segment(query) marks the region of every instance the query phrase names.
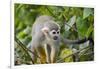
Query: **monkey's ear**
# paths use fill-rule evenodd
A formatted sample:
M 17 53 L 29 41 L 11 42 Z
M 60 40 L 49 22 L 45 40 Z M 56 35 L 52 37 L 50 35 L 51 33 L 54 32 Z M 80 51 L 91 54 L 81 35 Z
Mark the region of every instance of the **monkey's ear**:
M 41 32 L 48 33 L 49 32 L 49 28 L 47 27 L 45 27 L 41 29 L 43 31 Z

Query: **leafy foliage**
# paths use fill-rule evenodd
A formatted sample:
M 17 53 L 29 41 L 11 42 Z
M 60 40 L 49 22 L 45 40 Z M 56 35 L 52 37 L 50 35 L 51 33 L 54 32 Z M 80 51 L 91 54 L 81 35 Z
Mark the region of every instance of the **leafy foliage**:
M 29 46 L 32 38 L 31 37 L 31 31 L 32 25 L 33 25 L 36 18 L 37 17 L 41 15 L 48 15 L 54 17 L 55 21 L 57 21 L 61 28 L 61 36 L 62 34 L 65 38 L 72 39 L 80 39 L 85 37 L 89 38 L 87 37 L 92 37 L 93 40 L 94 38 L 94 9 L 92 8 L 73 7 L 57 6 L 40 5 L 23 4 L 15 4 L 14 7 L 15 8 L 14 11 L 15 27 L 15 36 L 27 47 Z M 29 54 L 27 54 L 23 51 L 21 47 L 18 46 L 18 43 L 15 38 L 15 51 L 18 55 L 16 56 L 18 57 L 22 60 L 20 60 L 21 63 L 19 63 L 15 62 L 15 63 L 16 65 L 21 64 L 28 64 L 31 60 L 28 55 Z M 62 58 L 67 55 L 69 55 L 73 53 L 73 48 L 77 49 L 75 50 L 80 50 L 81 46 L 84 47 L 85 47 L 85 44 L 77 45 L 63 45 L 62 43 L 61 50 L 59 56 L 61 58 Z M 86 56 L 85 54 L 85 56 L 79 53 L 77 55 L 81 56 L 77 58 L 80 60 L 78 61 L 89 61 L 93 60 L 94 56 L 93 53 L 93 49 L 89 49 L 89 51 L 85 51 L 84 53 L 90 53 Z M 63 60 L 63 62 L 74 62 L 74 60 L 73 55 Z M 86 44 L 89 46 L 89 43 Z M 17 60 L 18 61 L 16 57 L 15 61 Z M 91 59 L 89 59 L 90 57 L 91 55 Z M 92 55 L 91 53 L 92 52 Z
M 73 53 L 72 50 L 66 48 L 62 50 L 60 56 L 61 59 L 68 55 L 69 55 Z M 73 62 L 73 57 L 71 56 L 69 57 L 64 59 L 64 62 Z

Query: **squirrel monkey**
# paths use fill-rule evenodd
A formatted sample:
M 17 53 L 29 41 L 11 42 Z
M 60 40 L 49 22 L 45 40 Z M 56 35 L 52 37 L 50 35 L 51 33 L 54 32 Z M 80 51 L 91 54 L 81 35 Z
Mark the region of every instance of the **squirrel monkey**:
M 32 30 L 32 38 L 31 47 L 31 51 L 35 53 L 34 55 L 33 53 L 32 56 L 34 62 L 35 62 L 37 58 L 36 54 L 35 56 L 36 53 L 37 54 L 39 58 L 39 63 L 47 63 L 45 62 L 49 63 L 53 63 L 56 62 L 56 58 L 59 52 L 60 47 L 60 43 L 61 41 L 65 44 L 80 44 L 85 42 L 89 40 L 90 42 L 91 40 L 91 38 L 86 38 L 79 40 L 70 40 L 66 39 L 60 35 L 60 27 L 53 19 L 53 17 L 48 16 L 44 15 L 39 17 L 38 17 L 33 25 Z
M 60 26 L 54 21 L 52 17 L 44 15 L 45 16 L 42 16 L 38 17 L 33 25 L 32 30 L 32 36 L 31 51 L 32 51 L 39 56 L 39 62 L 42 63 L 47 63 L 45 62 L 50 63 L 54 63 L 56 60 L 57 53 L 59 52 L 60 36 Z M 33 54 L 32 53 L 33 57 L 32 55 L 33 61 L 35 61 L 37 57 Z

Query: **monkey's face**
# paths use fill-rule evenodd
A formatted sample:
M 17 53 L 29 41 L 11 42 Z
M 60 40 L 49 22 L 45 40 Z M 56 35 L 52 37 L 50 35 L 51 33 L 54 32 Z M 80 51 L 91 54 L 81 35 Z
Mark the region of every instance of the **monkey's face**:
M 60 39 L 60 30 L 51 30 L 53 31 L 49 31 L 51 32 L 49 33 L 52 39 L 55 40 L 55 41 Z

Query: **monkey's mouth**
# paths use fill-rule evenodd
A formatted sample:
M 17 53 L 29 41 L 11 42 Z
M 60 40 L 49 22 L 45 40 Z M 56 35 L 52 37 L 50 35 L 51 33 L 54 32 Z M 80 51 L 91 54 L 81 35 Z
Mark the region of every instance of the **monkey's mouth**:
M 56 40 L 59 38 L 56 36 L 54 36 L 53 39 Z

